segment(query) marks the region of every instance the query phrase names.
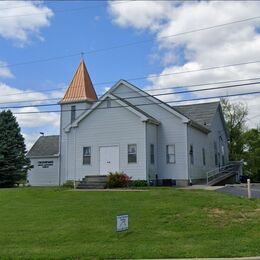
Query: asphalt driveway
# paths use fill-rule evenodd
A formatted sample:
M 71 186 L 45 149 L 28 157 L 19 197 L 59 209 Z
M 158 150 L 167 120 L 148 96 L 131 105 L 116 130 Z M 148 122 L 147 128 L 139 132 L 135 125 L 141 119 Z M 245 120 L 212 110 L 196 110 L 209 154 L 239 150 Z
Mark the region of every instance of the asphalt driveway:
M 247 189 L 246 185 L 237 186 L 233 185 L 235 186 L 227 186 L 220 188 L 215 191 L 220 192 L 232 194 L 238 196 L 245 197 L 249 196 L 247 194 Z M 251 188 L 251 197 L 254 198 L 260 198 L 260 185 L 252 185 Z

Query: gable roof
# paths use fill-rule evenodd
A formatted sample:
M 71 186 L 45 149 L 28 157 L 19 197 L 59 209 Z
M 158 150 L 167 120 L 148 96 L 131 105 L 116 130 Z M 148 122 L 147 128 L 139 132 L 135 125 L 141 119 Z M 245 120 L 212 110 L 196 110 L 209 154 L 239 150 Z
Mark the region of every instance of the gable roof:
M 146 97 L 153 102 L 181 119 L 183 123 L 187 123 L 193 127 L 207 134 L 210 132 L 210 128 L 198 122 L 194 119 L 189 116 L 183 111 L 174 106 L 172 106 L 153 96 L 141 89 L 130 83 L 125 80 L 121 79 L 112 87 L 97 101 L 93 104 L 91 108 L 78 117 L 74 122 L 68 125 L 64 128 L 66 132 L 70 131 L 71 127 L 77 127 L 79 122 L 94 110 L 108 97 L 112 98 L 115 97 L 117 102 L 122 102 L 122 105 L 134 110 L 144 116 L 143 120 L 148 120 L 153 123 L 157 124 L 161 123 L 159 121 L 148 114 L 140 108 L 135 105 L 116 95 L 112 94 L 114 90 L 122 84 L 139 93 L 143 96 Z
M 122 101 L 128 106 L 134 109 L 145 116 L 146 117 L 150 120 L 150 122 L 157 124 L 160 124 L 160 122 L 156 119 L 138 107 L 127 101 L 126 100 L 126 99 L 120 97 L 114 94 L 110 94 L 110 95 L 115 97 L 115 98 L 120 100 Z
M 130 111 L 131 111 L 140 117 L 142 121 L 149 121 L 152 123 L 156 124 L 160 124 L 160 122 L 132 104 L 123 99 L 116 96 L 107 92 L 106 94 L 105 94 L 88 109 L 77 118 L 76 120 L 69 124 L 64 128 L 65 132 L 69 132 L 72 127 L 77 127 L 79 123 L 97 108 L 108 98 L 118 103 L 123 107 L 124 107 Z
M 171 106 L 168 104 L 139 88 L 125 80 L 120 79 L 110 90 L 109 89 L 107 93 L 111 93 L 112 92 L 118 87 L 122 84 L 136 91 L 142 95 L 143 96 L 148 98 L 156 104 L 162 107 L 168 111 L 181 119 L 184 123 L 188 123 L 192 126 L 205 133 L 209 133 L 210 131 L 210 129 L 202 125 L 201 125 L 192 119 L 190 118 L 179 110 L 175 109 L 175 107 Z
M 36 142 L 34 144 L 27 154 L 27 157 L 31 158 L 34 157 L 51 157 L 58 156 L 59 152 L 59 135 L 53 135 L 49 136 L 40 136 Z
M 98 99 L 94 88 L 91 79 L 87 70 L 83 59 L 82 59 L 67 90 L 64 96 L 60 102 L 60 104 L 69 103 L 79 102 L 84 101 L 95 101 Z
M 219 102 L 209 102 L 211 103 L 206 103 L 192 104 L 186 105 L 174 106 L 174 109 L 178 110 L 181 113 L 185 115 L 192 120 L 204 127 L 211 129 L 211 126 L 213 118 L 220 104 Z
M 183 120 L 183 122 L 188 122 L 188 118 L 180 113 L 180 112 L 176 110 L 172 107 L 166 103 L 157 98 L 141 89 L 132 84 L 125 80 L 121 79 L 113 86 L 107 91 L 107 93 L 111 93 L 112 92 L 122 84 L 139 93 L 143 96 L 154 102 L 158 105 L 169 111 L 171 113 Z

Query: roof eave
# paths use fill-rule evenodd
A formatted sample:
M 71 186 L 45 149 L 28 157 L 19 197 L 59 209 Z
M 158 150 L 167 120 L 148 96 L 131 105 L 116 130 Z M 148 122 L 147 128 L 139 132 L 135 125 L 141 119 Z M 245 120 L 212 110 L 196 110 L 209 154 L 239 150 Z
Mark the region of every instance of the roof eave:
M 146 122 L 157 125 L 160 125 L 160 122 L 155 120 L 149 119 L 149 117 L 146 121 Z
M 61 155 L 59 154 L 55 154 L 53 155 L 46 155 L 36 156 L 30 155 L 26 155 L 27 158 L 32 159 L 47 158 L 57 158 Z
M 61 100 L 57 103 L 61 105 L 65 104 L 80 103 L 85 102 L 89 103 L 93 103 L 97 101 L 97 100 L 92 99 L 88 98 L 83 98 L 85 99 L 77 99 L 73 100 L 73 99 L 62 101 L 64 100 Z
M 188 124 L 193 127 L 201 131 L 202 131 L 202 132 L 207 134 L 211 132 L 211 130 L 202 126 L 194 121 L 190 120 Z
M 113 92 L 116 88 L 120 86 L 120 84 L 123 84 L 130 88 L 141 91 L 139 93 L 144 96 L 157 102 L 154 102 L 160 106 L 162 106 L 167 110 L 176 116 L 177 116 L 181 119 L 183 123 L 188 123 L 189 119 L 184 115 L 177 111 L 168 104 L 153 96 L 141 89 L 132 84 L 125 80 L 121 79 L 111 87 L 105 94 Z

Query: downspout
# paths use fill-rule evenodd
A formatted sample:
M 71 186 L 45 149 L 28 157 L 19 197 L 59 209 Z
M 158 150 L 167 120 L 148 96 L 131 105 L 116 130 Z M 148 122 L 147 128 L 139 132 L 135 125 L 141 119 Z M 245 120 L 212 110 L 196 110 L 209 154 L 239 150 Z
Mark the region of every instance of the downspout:
M 147 153 L 147 121 L 144 121 L 145 125 L 145 140 L 144 138 L 145 142 L 145 164 L 146 170 L 145 168 L 146 175 L 146 179 L 149 186 L 150 184 L 150 182 L 147 170 L 148 168 Z
M 65 180 L 68 180 L 69 171 L 68 166 L 69 166 L 68 159 L 68 150 L 69 144 L 68 146 L 69 138 L 69 133 L 67 133 L 66 136 L 66 173 L 67 179 Z
M 77 177 L 76 168 L 76 128 L 72 129 L 74 130 L 74 189 L 76 189 L 76 181 Z
M 187 162 L 188 168 L 188 177 L 189 185 L 192 185 L 191 174 L 190 158 L 189 143 L 189 133 L 188 128 L 189 130 L 189 121 L 186 125 L 187 129 L 187 160 L 188 164 Z
M 159 170 L 159 155 L 158 157 L 159 152 L 158 154 L 159 148 L 159 132 L 158 134 L 159 130 L 159 126 L 156 126 L 156 162 L 155 160 L 156 164 L 155 179 L 155 184 L 153 185 L 158 186 Z
M 58 176 L 58 182 L 60 187 L 61 185 L 61 146 L 62 130 L 62 108 L 61 106 L 60 119 L 60 127 L 59 142 L 59 161 L 58 159 L 59 163 Z

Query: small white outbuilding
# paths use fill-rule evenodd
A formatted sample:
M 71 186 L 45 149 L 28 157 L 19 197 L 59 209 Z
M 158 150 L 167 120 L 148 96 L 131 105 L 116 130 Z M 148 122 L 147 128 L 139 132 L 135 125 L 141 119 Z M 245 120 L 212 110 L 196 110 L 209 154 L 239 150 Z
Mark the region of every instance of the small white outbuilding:
M 53 135 L 51 136 L 41 136 L 36 142 L 30 150 L 26 156 L 31 160 L 32 169 L 28 172 L 27 181 L 29 185 L 36 186 L 54 186 L 59 185 L 59 173 L 58 175 L 59 169 L 59 135 Z

